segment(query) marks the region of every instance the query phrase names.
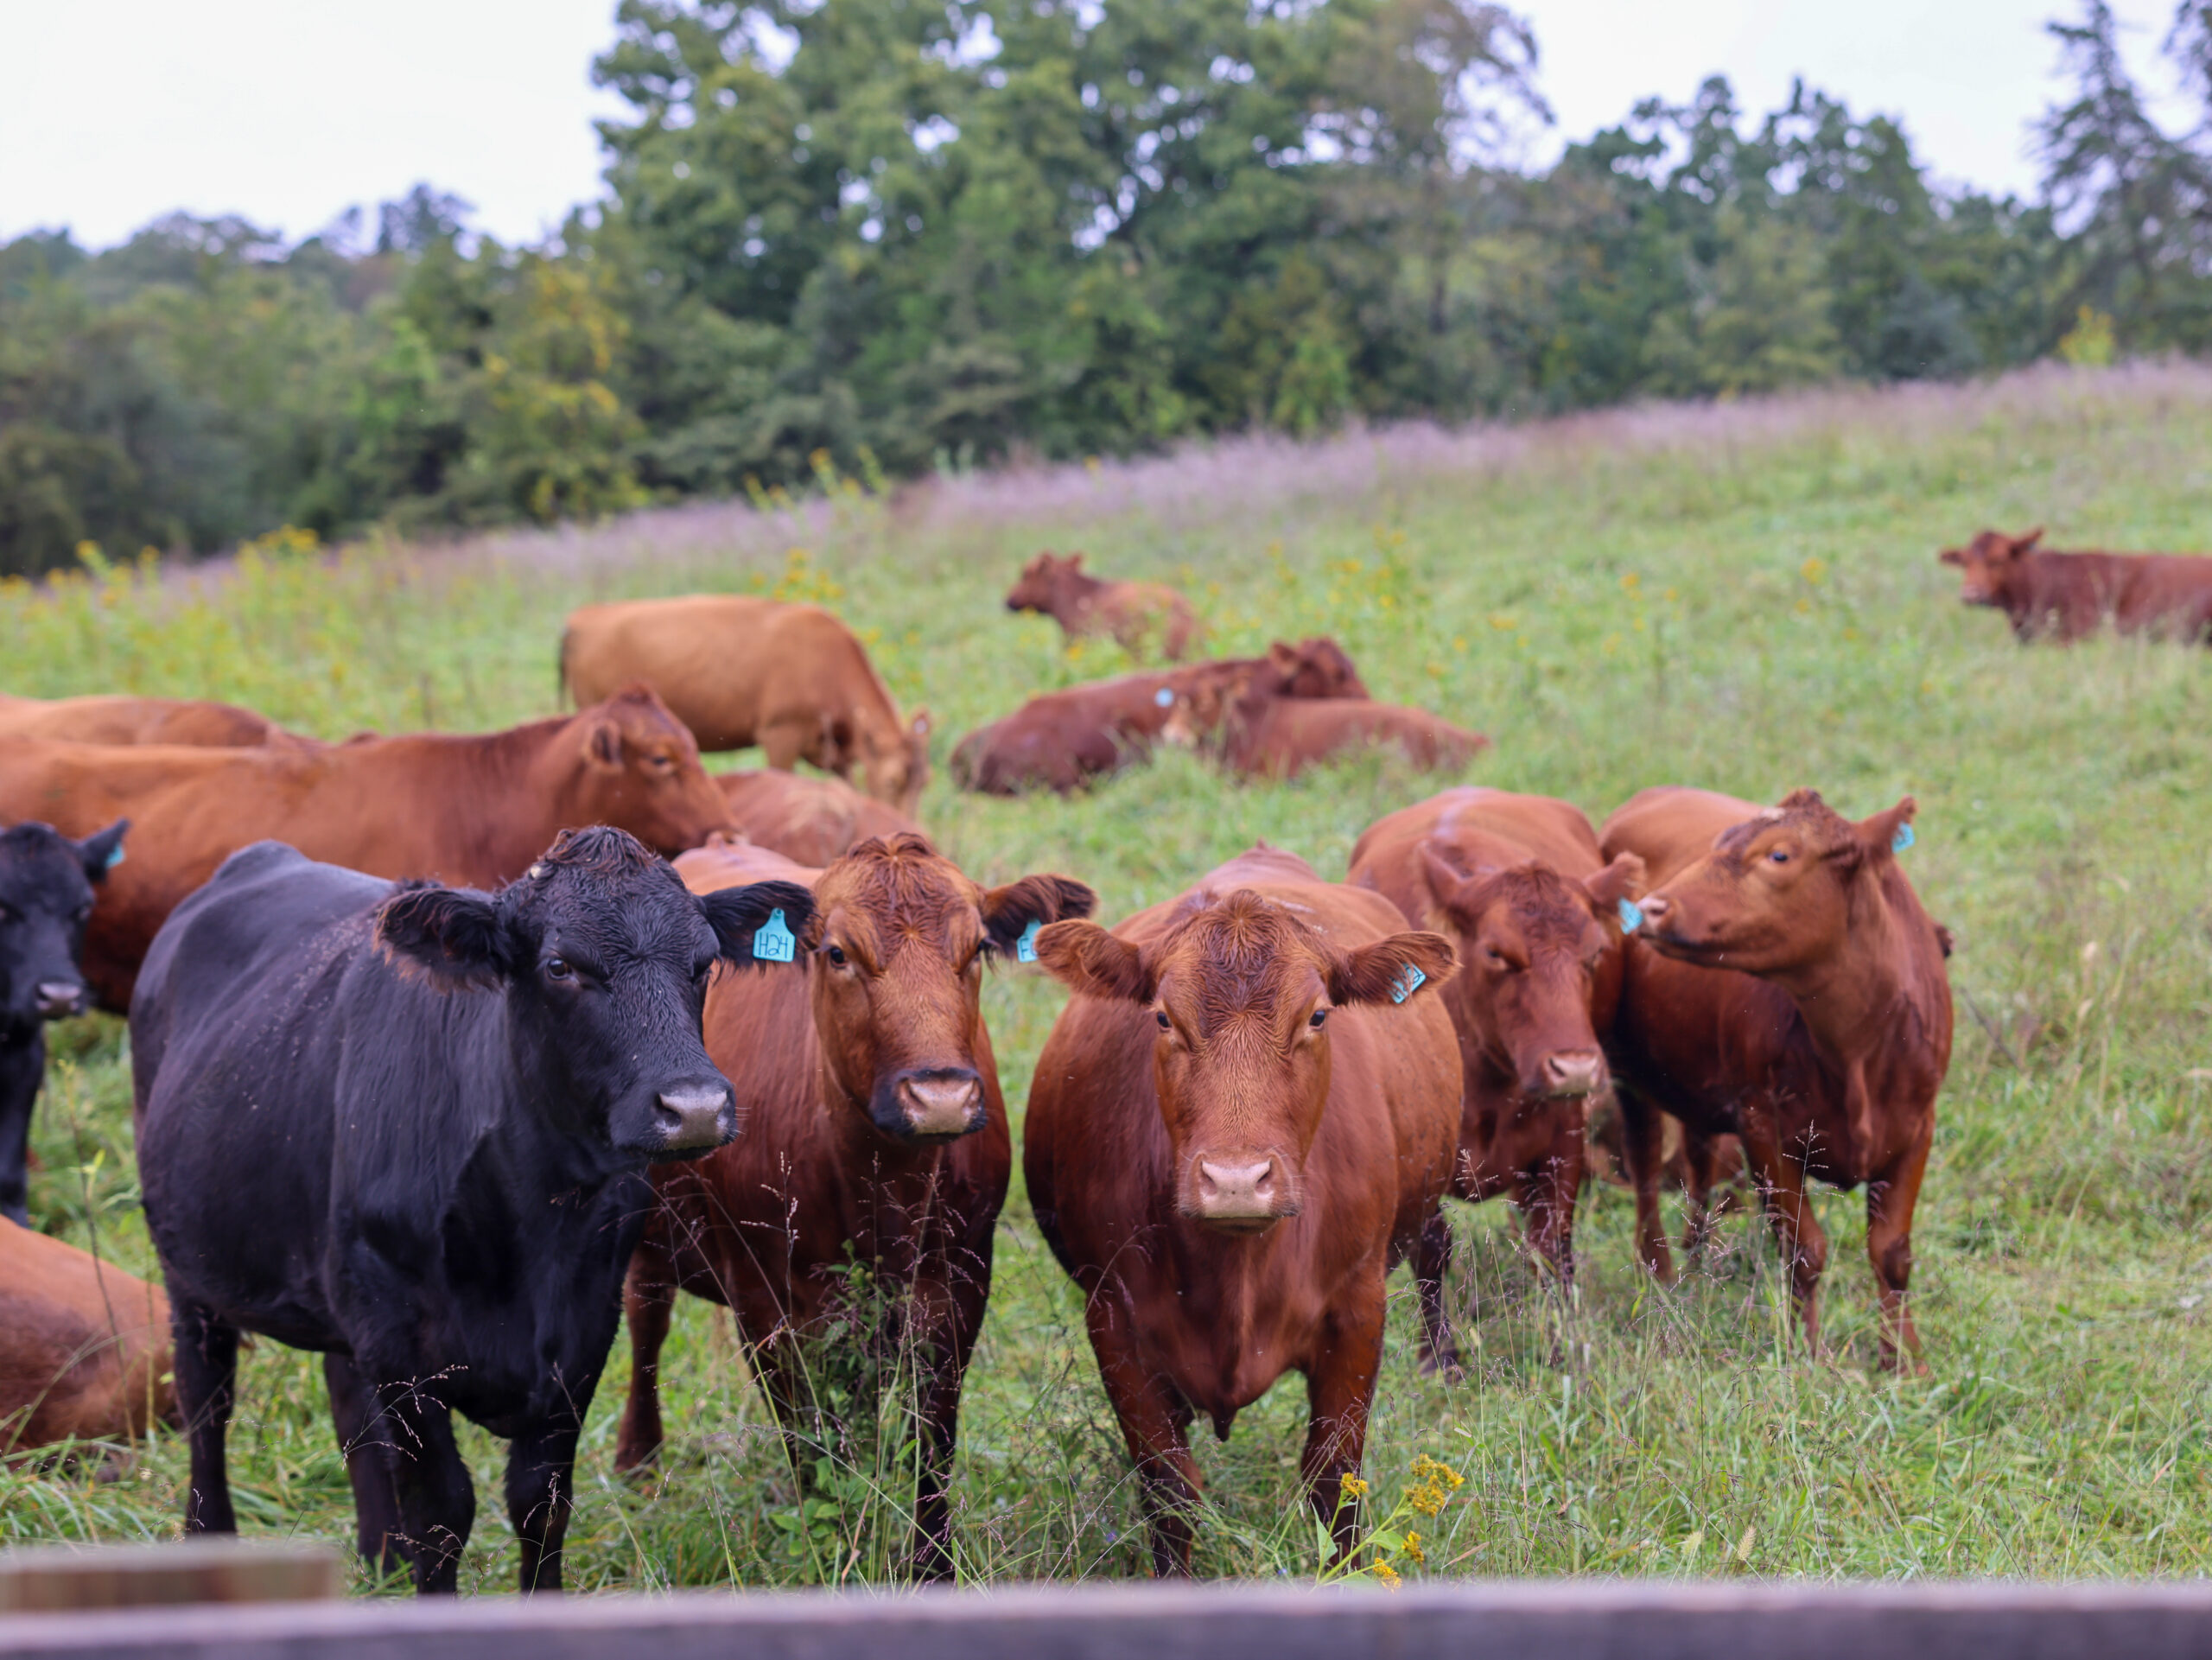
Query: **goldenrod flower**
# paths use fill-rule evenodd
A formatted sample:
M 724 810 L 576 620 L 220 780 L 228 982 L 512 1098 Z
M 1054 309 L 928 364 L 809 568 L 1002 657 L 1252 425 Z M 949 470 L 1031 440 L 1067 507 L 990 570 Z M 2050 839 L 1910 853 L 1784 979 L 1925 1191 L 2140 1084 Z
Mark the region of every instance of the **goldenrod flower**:
M 1416 1531 L 1408 1531 L 1404 1536 L 1403 1554 L 1418 1565 L 1426 1565 L 1426 1556 L 1421 1543 L 1421 1535 Z
M 1374 1572 L 1376 1578 L 1387 1588 L 1395 1592 L 1401 1587 L 1401 1575 L 1386 1562 L 1378 1561 L 1375 1564 Z
M 1342 1479 L 1341 1486 L 1344 1492 L 1355 1499 L 1365 1497 L 1369 1491 L 1369 1484 L 1358 1476 L 1347 1476 Z

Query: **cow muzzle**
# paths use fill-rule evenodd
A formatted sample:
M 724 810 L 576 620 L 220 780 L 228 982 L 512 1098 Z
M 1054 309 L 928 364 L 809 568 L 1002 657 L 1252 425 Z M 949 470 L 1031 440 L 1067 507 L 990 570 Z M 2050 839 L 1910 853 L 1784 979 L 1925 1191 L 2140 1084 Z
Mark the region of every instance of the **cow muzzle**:
M 1279 1220 L 1298 1213 L 1293 1181 L 1281 1159 L 1270 1153 L 1200 1154 L 1194 1161 L 1189 1213 L 1210 1227 L 1230 1233 L 1255 1234 L 1265 1231 Z
M 86 988 L 80 983 L 49 981 L 39 983 L 35 988 L 36 1008 L 41 1019 L 58 1019 L 81 1013 L 86 1004 Z
M 981 1129 L 986 1118 L 986 1102 L 980 1075 L 968 1069 L 948 1068 L 910 1072 L 898 1078 L 893 1093 L 901 1132 L 912 1140 L 933 1142 L 952 1140 Z
M 687 1085 L 662 1091 L 656 1097 L 655 1118 L 663 1136 L 663 1149 L 668 1155 L 702 1152 L 721 1146 L 733 1139 L 735 1130 L 734 1097 L 727 1085 Z
M 1548 1099 L 1586 1097 L 1601 1091 L 1605 1081 L 1605 1067 L 1601 1052 L 1593 1048 L 1554 1051 L 1545 1057 L 1540 1065 L 1541 1093 Z

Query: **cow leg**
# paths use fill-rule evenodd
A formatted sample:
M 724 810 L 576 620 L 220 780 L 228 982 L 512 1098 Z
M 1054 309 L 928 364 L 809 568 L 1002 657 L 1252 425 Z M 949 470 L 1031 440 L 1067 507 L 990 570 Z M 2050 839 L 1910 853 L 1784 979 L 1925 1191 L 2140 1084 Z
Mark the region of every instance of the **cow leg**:
M 664 1443 L 664 1428 L 659 1407 L 658 1368 L 677 1294 L 674 1265 L 657 1229 L 650 1226 L 632 1260 L 624 1287 L 624 1309 L 632 1351 L 632 1372 L 618 1433 L 613 1465 L 618 1472 L 628 1472 L 657 1460 Z
M 1426 1224 L 1414 1254 L 1414 1277 L 1420 1304 L 1423 1334 L 1420 1370 L 1426 1376 L 1440 1376 L 1452 1383 L 1465 1379 L 1463 1359 L 1444 1307 L 1444 1283 L 1452 1256 L 1453 1242 L 1450 1221 L 1440 1203 Z
M 1694 1263 L 1701 1258 L 1712 1238 L 1714 1221 L 1710 1199 L 1718 1158 L 1719 1136 L 1692 1129 L 1686 1124 L 1683 1129 L 1683 1149 L 1686 1173 L 1685 1192 L 1688 1214 L 1682 1243 L 1684 1256 Z
M 334 1352 L 324 1355 L 324 1369 L 336 1436 L 347 1466 L 357 1514 L 357 1547 L 365 1561 L 381 1576 L 396 1571 L 405 1560 L 400 1548 L 401 1523 L 389 1441 L 379 1421 L 374 1397 L 350 1358 Z
M 1386 1296 L 1384 1287 L 1380 1282 L 1351 1294 L 1351 1306 L 1332 1314 L 1319 1359 L 1308 1368 L 1309 1428 L 1300 1466 L 1317 1517 L 1333 1532 L 1338 1561 L 1353 1549 L 1358 1530 L 1358 1506 L 1343 1506 L 1343 1479 L 1360 1470 L 1374 1389 L 1382 1358 Z
M 227 1486 L 226 1446 L 227 1428 L 234 1406 L 238 1332 L 205 1305 L 180 1295 L 172 1299 L 173 1365 L 179 1409 L 186 1425 L 190 1452 L 190 1472 L 184 1525 L 188 1532 L 236 1533 L 236 1519 Z
M 475 1502 L 473 1480 L 454 1442 L 448 1409 L 423 1395 L 418 1385 L 411 1382 L 382 1386 L 377 1390 L 398 1511 L 401 1553 L 411 1562 L 418 1593 L 456 1593 L 459 1563 L 473 1527 Z
M 1636 1090 L 1616 1090 L 1616 1098 L 1621 1123 L 1624 1159 L 1635 1198 L 1637 1247 L 1639 1261 L 1663 1283 L 1672 1283 L 1675 1275 L 1659 1210 L 1658 1185 L 1662 1159 L 1663 1124 L 1659 1109 Z
M 1743 1139 L 1746 1157 L 1791 1281 L 1793 1299 L 1802 1325 L 1809 1351 L 1816 1356 L 1821 1353 L 1817 1301 L 1819 1282 L 1825 1268 L 1828 1246 L 1807 1193 L 1807 1175 L 1802 1163 L 1782 1151 L 1771 1126 L 1759 1116 L 1747 1114 Z
M 523 1593 L 562 1589 L 562 1551 L 572 1510 L 573 1468 L 580 1428 L 573 1420 L 563 1418 L 518 1436 L 512 1441 L 505 1485 L 509 1513 L 521 1550 L 519 1587 Z
M 46 1041 L 42 1025 L 21 1042 L 0 1046 L 0 1214 L 22 1225 L 29 1226 L 27 1202 L 30 1129 L 33 1110 L 45 1069 Z
M 1910 1370 L 1921 1376 L 1928 1371 L 1921 1358 L 1921 1345 L 1907 1305 L 1907 1288 L 1911 1266 L 1910 1227 L 1932 1137 L 1932 1117 L 1926 1120 L 1903 1158 L 1867 1186 L 1867 1249 L 1879 1288 L 1882 1323 L 1879 1344 L 1880 1364 L 1884 1370 L 1897 1370 L 1903 1357 L 1910 1357 Z
M 1571 1288 L 1574 1277 L 1573 1240 L 1574 1214 L 1586 1163 L 1586 1145 L 1579 1134 L 1560 1133 L 1541 1161 L 1519 1173 L 1513 1199 L 1522 1217 L 1529 1241 L 1553 1270 L 1561 1290 Z
M 778 718 L 760 729 L 757 737 L 768 766 L 789 772 L 803 758 L 842 777 L 849 775 L 849 759 L 833 754 L 820 718 L 810 710 Z
M 1192 1517 L 1203 1486 L 1186 1439 L 1192 1410 L 1169 1382 L 1146 1366 L 1126 1326 L 1126 1314 L 1103 1292 L 1087 1301 L 1086 1321 L 1103 1383 L 1138 1473 L 1156 1578 L 1189 1578 L 1194 1532 Z
M 944 1304 L 942 1314 L 933 1320 L 922 1360 L 925 1369 L 919 1413 L 920 1463 L 916 1495 L 913 1577 L 927 1581 L 955 1578 L 948 1494 L 957 1444 L 958 1413 L 964 1377 L 982 1321 L 988 1290 L 988 1256 L 978 1275 L 965 1275 L 946 1293 L 944 1288 L 918 1288 L 917 1302 L 933 1290 Z

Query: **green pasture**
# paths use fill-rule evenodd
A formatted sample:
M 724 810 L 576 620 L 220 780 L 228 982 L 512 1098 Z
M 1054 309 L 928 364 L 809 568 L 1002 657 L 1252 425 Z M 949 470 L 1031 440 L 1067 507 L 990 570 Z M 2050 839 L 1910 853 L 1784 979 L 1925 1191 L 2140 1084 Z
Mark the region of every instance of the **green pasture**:
M 1492 434 L 1384 433 L 942 484 L 888 499 L 830 476 L 811 498 L 647 516 L 576 532 L 444 547 L 274 545 L 200 573 L 124 566 L 0 597 L 4 690 L 48 695 L 123 690 L 228 697 L 333 738 L 365 728 L 493 728 L 554 709 L 554 647 L 564 611 L 590 598 L 725 588 L 824 598 L 865 633 L 899 698 L 938 717 L 938 766 L 923 813 L 946 850 L 982 879 L 1052 868 L 1093 883 L 1110 919 L 1154 901 L 1262 836 L 1338 875 L 1362 826 L 1446 783 L 1369 760 L 1274 787 L 1237 787 L 1180 754 L 1070 800 L 963 798 L 942 766 L 955 737 L 1031 692 L 1125 667 L 1112 647 L 1065 651 L 1053 625 L 1000 607 L 1017 564 L 1040 546 L 1086 548 L 1094 569 L 1182 582 L 1232 651 L 1309 633 L 1335 633 L 1381 697 L 1427 705 L 1497 739 L 1471 779 L 1564 796 L 1599 817 L 1644 784 L 1686 781 L 1768 800 L 1807 784 L 1854 816 L 1917 796 L 1919 840 L 1906 865 L 1934 914 L 1956 931 L 1960 1036 L 1914 1243 L 1929 1377 L 1879 1376 L 1859 1197 L 1819 1193 L 1833 1244 L 1823 1358 L 1795 1348 L 1769 1239 L 1740 1214 L 1697 1275 L 1664 1293 L 1632 1266 L 1627 1197 L 1604 1188 L 1585 1202 L 1579 1297 L 1563 1307 L 1525 1262 L 1505 1206 L 1455 1207 L 1470 1381 L 1449 1386 L 1417 1375 L 1412 1301 L 1402 1275 L 1366 1470 L 1386 1511 L 1432 1455 L 1466 1479 L 1422 1533 L 1431 1574 L 2201 1574 L 2212 1564 L 2212 655 L 2134 641 L 2023 651 L 1995 614 L 1964 610 L 1935 553 L 1983 525 L 2048 523 L 2055 545 L 2212 545 L 2212 372 L 2177 368 L 2032 375 L 1985 386 L 1627 414 Z M 668 1357 L 671 1453 L 658 1481 L 629 1485 L 610 1466 L 627 1351 L 619 1339 L 580 1461 L 569 1582 L 585 1589 L 881 1578 L 899 1543 L 897 1447 L 799 1493 L 720 1311 L 686 1302 Z M 1016 1173 L 984 1342 L 970 1374 L 954 1504 L 963 1572 L 976 1580 L 1142 1574 L 1137 1501 L 1070 1289 L 1037 1236 Z M 136 1198 L 121 1024 L 93 1017 L 63 1029 L 37 1124 L 34 1220 L 144 1272 L 153 1265 Z M 232 1470 L 249 1530 L 347 1541 L 351 1505 L 313 1358 L 264 1342 L 246 1358 Z M 1305 1391 L 1294 1377 L 1198 1453 L 1211 1485 L 1202 1572 L 1310 1579 L 1320 1562 L 1294 1482 Z M 173 1532 L 187 1464 L 181 1439 L 163 1435 L 118 1466 L 0 1471 L 0 1540 L 130 1539 Z M 1062 993 L 1032 970 L 995 976 L 986 1006 L 1014 1115 Z M 463 1583 L 505 1592 L 516 1570 L 496 1478 L 505 1448 L 468 1429 L 480 1506 Z

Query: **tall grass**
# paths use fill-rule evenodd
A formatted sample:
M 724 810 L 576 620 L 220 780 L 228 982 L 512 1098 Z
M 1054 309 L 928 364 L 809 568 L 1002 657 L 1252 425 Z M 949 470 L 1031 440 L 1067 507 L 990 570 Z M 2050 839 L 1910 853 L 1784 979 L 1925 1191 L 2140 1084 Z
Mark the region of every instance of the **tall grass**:
M 1409 1292 L 1394 1309 L 1367 1469 L 1387 1512 L 1433 1455 L 1467 1481 L 1425 1531 L 1431 1573 L 2202 1574 L 2211 1552 L 2212 862 L 2212 656 L 2133 641 L 2021 651 L 1993 614 L 1963 610 L 1934 552 L 1985 525 L 2049 524 L 2054 545 L 2212 545 L 2212 371 L 2170 366 L 1582 417 L 1547 426 L 1227 443 L 1151 461 L 976 477 L 888 498 L 832 478 L 808 500 L 683 509 L 449 547 L 268 548 L 198 573 L 115 569 L 9 596 L 0 613 L 9 691 L 130 690 L 230 697 L 332 737 L 364 727 L 494 727 L 550 710 L 560 618 L 584 600 L 702 588 L 826 598 L 866 633 L 897 696 L 933 709 L 943 742 L 1033 692 L 1127 665 L 1110 645 L 1065 650 L 1052 624 L 1000 609 L 1012 571 L 1039 546 L 1086 548 L 1094 568 L 1183 582 L 1231 651 L 1324 629 L 1344 639 L 1378 696 L 1429 706 L 1497 739 L 1472 779 L 1565 796 L 1599 816 L 1647 783 L 1690 781 L 1766 800 L 1807 783 L 1854 815 L 1916 794 L 1921 837 L 1907 867 L 1934 913 L 1957 932 L 1961 1035 L 1915 1236 L 1927 1380 L 1874 1374 L 1874 1296 L 1857 1195 L 1815 1197 L 1833 1240 L 1825 1359 L 1791 1347 L 1785 1289 L 1762 1227 L 1738 1215 L 1694 1277 L 1662 1291 L 1632 1268 L 1626 1197 L 1600 1189 L 1586 1201 L 1580 1288 L 1562 1307 L 1526 1262 L 1504 1207 L 1456 1208 L 1468 1383 L 1421 1378 Z M 721 1311 L 685 1301 L 664 1363 L 671 1450 L 658 1476 L 632 1485 L 610 1468 L 626 1352 L 620 1342 L 585 1435 L 569 1573 L 584 1587 L 848 1581 L 887 1572 L 903 1523 L 899 1418 L 800 1488 Z M 968 1389 L 954 1500 L 961 1571 L 976 1580 L 1143 1573 L 1135 1485 L 1091 1364 L 1077 1299 L 1043 1248 L 1017 1180 L 1000 1235 L 992 1308 Z M 1440 784 L 1370 760 L 1280 785 L 1235 788 L 1179 753 L 1071 801 L 963 799 L 939 777 L 923 805 L 946 849 L 983 880 L 1056 868 L 1096 884 L 1109 917 L 1150 904 L 1262 836 L 1338 874 L 1361 827 Z M 49 1229 L 149 1269 L 130 1148 L 127 1065 L 117 1023 L 87 1019 L 65 1031 L 38 1123 L 35 1216 Z M 350 1507 L 313 1359 L 264 1342 L 246 1358 L 233 1465 L 247 1527 L 346 1541 Z M 1311 1575 L 1319 1554 L 1295 1486 L 1305 1396 L 1292 1378 L 1199 1453 L 1210 1483 L 1202 1572 Z M 147 1536 L 175 1528 L 185 1455 L 163 1437 L 115 1480 L 20 1470 L 0 1475 L 0 1539 Z M 1030 971 L 989 983 L 986 1009 L 1014 1112 L 1061 995 Z M 500 1447 L 467 1431 L 485 1505 L 463 1574 L 479 1590 L 513 1583 L 512 1543 L 495 1499 Z

